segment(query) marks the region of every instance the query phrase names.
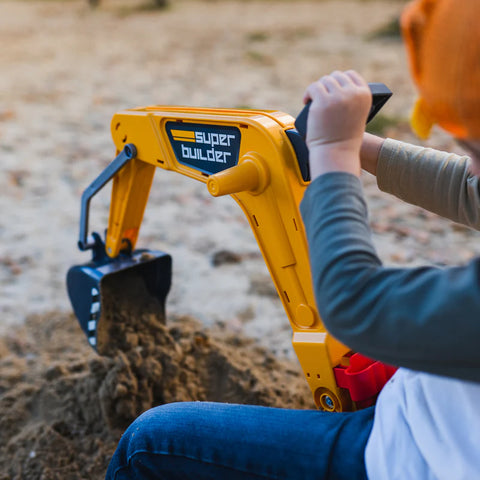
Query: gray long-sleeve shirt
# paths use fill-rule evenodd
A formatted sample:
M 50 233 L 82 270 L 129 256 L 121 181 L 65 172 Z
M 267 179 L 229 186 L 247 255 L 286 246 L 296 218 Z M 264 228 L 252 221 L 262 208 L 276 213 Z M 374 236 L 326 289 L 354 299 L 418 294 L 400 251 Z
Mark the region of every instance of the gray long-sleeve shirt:
M 479 179 L 469 173 L 468 168 L 469 158 L 412 145 L 386 138 L 380 151 L 377 167 L 377 181 L 380 189 L 392 194 L 409 203 L 417 205 L 454 221 L 480 230 L 480 204 Z
M 345 173 L 336 172 L 320 176 L 308 187 L 301 205 L 301 210 L 306 229 L 310 252 L 313 281 L 319 312 L 326 327 L 334 336 L 354 350 L 388 363 L 413 369 L 471 380 L 480 381 L 480 258 L 475 259 L 465 266 L 448 268 L 425 267 L 415 268 L 388 268 L 383 266 L 373 247 L 360 180 L 355 176 Z M 379 187 L 396 195 L 406 201 L 423 207 L 453 220 L 478 228 L 480 224 L 480 199 L 477 179 L 468 175 L 467 158 L 388 140 L 382 146 L 377 171 Z

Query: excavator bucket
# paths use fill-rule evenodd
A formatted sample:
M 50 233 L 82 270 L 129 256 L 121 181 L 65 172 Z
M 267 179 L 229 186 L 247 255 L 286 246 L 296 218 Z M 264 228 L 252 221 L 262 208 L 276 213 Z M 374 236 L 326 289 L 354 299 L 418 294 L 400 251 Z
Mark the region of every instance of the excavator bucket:
M 165 302 L 171 283 L 172 262 L 170 255 L 160 251 L 138 250 L 130 254 L 121 255 L 113 259 L 106 256 L 88 263 L 71 267 L 67 274 L 67 289 L 74 312 L 91 346 L 101 355 L 108 355 L 118 348 L 122 348 L 126 333 L 135 333 L 134 328 L 142 328 L 133 316 L 152 314 L 163 323 L 165 318 Z
M 132 336 L 138 339 L 138 330 L 142 328 L 141 320 L 147 314 L 149 325 L 156 322 L 165 323 L 165 300 L 171 285 L 172 263 L 171 256 L 161 251 L 139 250 L 132 251 L 128 248 L 113 259 L 106 254 L 105 244 L 98 233 L 94 232 L 88 236 L 89 205 L 92 198 L 123 168 L 138 155 L 135 146 L 128 143 L 121 152 L 85 190 L 82 195 L 78 248 L 83 251 L 92 250 L 92 260 L 87 263 L 71 267 L 67 274 L 67 290 L 75 314 L 92 347 L 100 354 L 107 355 L 113 354 L 115 350 L 124 348 Z M 153 319 L 148 317 L 152 313 Z

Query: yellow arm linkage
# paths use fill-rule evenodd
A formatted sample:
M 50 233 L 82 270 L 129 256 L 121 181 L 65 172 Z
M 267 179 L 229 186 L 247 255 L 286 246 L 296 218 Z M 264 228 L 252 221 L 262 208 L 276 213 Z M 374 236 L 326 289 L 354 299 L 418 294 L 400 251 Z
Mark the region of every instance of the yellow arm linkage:
M 205 183 L 213 196 L 230 194 L 241 207 L 248 219 L 289 319 L 293 332 L 292 343 L 317 405 L 326 410 L 347 410 L 351 408 L 349 397 L 336 384 L 333 370 L 350 351 L 326 332 L 316 308 L 312 285 L 306 236 L 298 205 L 309 182 L 303 179 L 294 149 L 285 131 L 294 128 L 292 116 L 279 112 L 265 111 L 191 108 L 154 106 L 123 111 L 113 117 L 111 127 L 113 139 L 118 152 L 128 143 L 134 144 L 138 155 L 114 177 L 106 248 L 109 256 L 114 257 L 128 244 L 134 249 L 156 167 L 177 172 Z

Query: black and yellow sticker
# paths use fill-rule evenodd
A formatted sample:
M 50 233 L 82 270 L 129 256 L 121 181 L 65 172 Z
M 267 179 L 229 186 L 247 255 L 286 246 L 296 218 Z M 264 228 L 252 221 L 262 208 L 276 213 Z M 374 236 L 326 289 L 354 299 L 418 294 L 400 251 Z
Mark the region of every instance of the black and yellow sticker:
M 217 173 L 236 165 L 238 161 L 240 148 L 241 134 L 238 128 L 230 126 L 222 126 L 170 121 L 166 123 L 166 130 L 176 157 L 178 162 L 191 167 L 204 173 L 211 174 Z

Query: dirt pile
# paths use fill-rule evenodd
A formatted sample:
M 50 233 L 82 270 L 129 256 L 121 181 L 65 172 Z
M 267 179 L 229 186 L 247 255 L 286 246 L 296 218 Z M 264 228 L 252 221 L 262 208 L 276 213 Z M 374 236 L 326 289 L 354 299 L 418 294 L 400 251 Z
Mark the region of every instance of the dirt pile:
M 126 337 L 130 339 L 123 351 L 117 351 L 110 357 L 101 357 L 91 350 L 74 317 L 56 312 L 47 315 L 30 317 L 24 327 L 15 330 L 0 340 L 0 479 L 101 479 L 124 428 L 143 411 L 153 406 L 174 401 L 205 400 L 305 408 L 312 407 L 309 390 L 296 364 L 283 363 L 248 339 L 228 337 L 220 328 L 216 331 L 207 331 L 195 320 L 187 317 L 170 319 L 165 326 L 155 314 L 139 314 L 135 323 L 136 334 L 129 325 Z

